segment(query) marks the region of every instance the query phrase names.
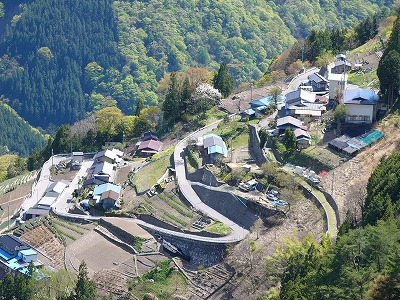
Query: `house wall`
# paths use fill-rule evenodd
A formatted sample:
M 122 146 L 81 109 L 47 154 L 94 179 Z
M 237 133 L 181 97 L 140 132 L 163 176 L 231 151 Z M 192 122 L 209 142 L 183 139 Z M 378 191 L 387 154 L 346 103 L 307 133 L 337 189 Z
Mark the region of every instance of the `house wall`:
M 342 91 L 343 92 L 347 87 L 347 82 L 334 80 L 329 80 L 329 97 L 330 99 L 334 99 L 336 97 L 337 91 L 337 87 L 339 87 Z
M 36 261 L 37 259 L 37 255 L 35 254 L 31 254 L 33 255 L 23 255 L 23 261 L 28 263 L 32 261 Z
M 370 105 L 350 104 L 346 104 L 347 109 L 348 107 L 348 112 L 346 116 L 346 122 L 351 123 L 373 123 L 371 122 L 375 119 L 374 116 L 374 105 Z

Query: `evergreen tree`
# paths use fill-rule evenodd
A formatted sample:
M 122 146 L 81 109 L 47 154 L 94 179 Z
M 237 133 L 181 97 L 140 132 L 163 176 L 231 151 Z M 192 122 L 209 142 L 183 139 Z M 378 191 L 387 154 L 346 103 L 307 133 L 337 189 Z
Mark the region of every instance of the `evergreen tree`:
M 142 98 L 139 98 L 136 106 L 135 112 L 135 116 L 139 116 L 140 114 L 140 113 L 144 107 L 144 102 Z
M 189 112 L 188 111 L 188 107 L 189 107 L 192 100 L 193 89 L 190 83 L 190 81 L 188 77 L 186 77 L 182 84 L 180 94 L 181 109 L 180 109 L 182 113 L 191 113 Z
M 96 299 L 97 295 L 96 287 L 95 282 L 89 279 L 88 274 L 86 263 L 83 260 L 79 267 L 79 271 L 78 278 L 75 289 L 75 294 L 73 297 L 74 300 L 91 300 Z
M 181 105 L 179 88 L 176 73 L 172 73 L 171 75 L 169 88 L 164 101 L 162 105 L 163 116 L 163 120 L 170 125 L 175 123 L 180 117 L 181 113 L 180 108 L 181 110 Z
M 219 90 L 223 98 L 225 98 L 229 96 L 232 92 L 234 88 L 234 82 L 232 77 L 230 73 L 229 72 L 228 67 L 226 62 L 223 62 L 220 66 L 219 70 L 218 71 L 213 80 L 214 89 L 215 88 Z
M 289 152 L 293 151 L 296 147 L 296 137 L 293 130 L 288 127 L 285 129 L 285 133 L 283 139 L 282 137 L 282 142 L 283 144 Z

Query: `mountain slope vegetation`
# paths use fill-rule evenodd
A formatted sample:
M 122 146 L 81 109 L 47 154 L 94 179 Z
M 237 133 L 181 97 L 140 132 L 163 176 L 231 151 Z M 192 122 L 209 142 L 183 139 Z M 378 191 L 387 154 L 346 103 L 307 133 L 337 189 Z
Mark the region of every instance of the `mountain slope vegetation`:
M 30 155 L 33 149 L 41 149 L 45 144 L 45 138 L 38 130 L 33 128 L 25 121 L 17 115 L 15 111 L 5 104 L 0 104 L 0 155 L 9 152 L 17 154 L 20 156 L 26 156 Z
M 9 104 L 32 125 L 47 128 L 50 124 L 59 125 L 73 122 L 102 107 L 116 104 L 126 114 L 134 114 L 137 102 L 140 98 L 146 106 L 158 104 L 157 85 L 167 72 L 183 70 L 189 67 L 203 67 L 216 70 L 222 61 L 227 63 L 236 83 L 257 79 L 266 72 L 272 58 L 294 43 L 295 38 L 304 37 L 313 29 L 353 26 L 361 19 L 371 16 L 379 10 L 393 5 L 393 0 L 368 0 L 346 1 L 336 0 L 314 1 L 275 1 L 245 0 L 211 1 L 152 0 L 146 1 L 79 0 L 75 1 L 55 0 L 20 1 L 3 0 L 5 13 L 0 23 L 2 27 L 0 45 L 0 93 L 10 100 Z

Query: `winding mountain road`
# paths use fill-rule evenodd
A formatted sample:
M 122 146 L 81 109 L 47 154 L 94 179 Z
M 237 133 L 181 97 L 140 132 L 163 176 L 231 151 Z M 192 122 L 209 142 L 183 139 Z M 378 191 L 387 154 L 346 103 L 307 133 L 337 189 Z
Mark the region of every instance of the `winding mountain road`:
M 184 151 L 187 141 L 191 139 L 200 137 L 216 128 L 222 120 L 219 120 L 194 132 L 179 142 L 175 148 L 174 153 L 174 157 L 176 176 L 180 191 L 185 198 L 190 202 L 193 207 L 214 219 L 216 219 L 232 229 L 232 231 L 230 235 L 224 237 L 227 243 L 233 243 L 244 239 L 248 235 L 249 231 L 235 223 L 228 218 L 218 212 L 205 204 L 202 201 L 192 187 L 186 176 L 186 171 L 184 161 Z

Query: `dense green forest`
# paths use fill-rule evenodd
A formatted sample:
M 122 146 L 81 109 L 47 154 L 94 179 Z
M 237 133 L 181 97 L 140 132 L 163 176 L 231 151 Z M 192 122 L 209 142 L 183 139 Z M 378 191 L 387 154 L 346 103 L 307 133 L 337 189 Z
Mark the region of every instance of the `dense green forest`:
M 188 67 L 204 67 L 215 71 L 224 60 L 227 64 L 236 84 L 260 78 L 267 70 L 271 59 L 295 42 L 295 38 L 304 37 L 313 29 L 352 27 L 361 19 L 371 16 L 383 7 L 390 7 L 394 1 L 359 0 L 355 1 L 303 1 L 300 6 L 297 1 L 181 1 L 175 0 L 166 2 L 159 0 L 137 1 L 88 0 L 84 1 L 50 0 L 24 1 L 3 0 L 4 8 L 0 6 L 0 94 L 9 99 L 9 104 L 32 125 L 46 128 L 73 122 L 82 118 L 92 111 L 116 104 L 125 114 L 132 115 L 140 98 L 146 106 L 156 105 L 159 101 L 156 92 L 157 85 L 167 72 L 184 70 Z
M 0 155 L 10 152 L 23 157 L 30 155 L 33 149 L 41 149 L 45 144 L 45 138 L 38 130 L 31 127 L 28 123 L 18 116 L 16 112 L 7 105 L 0 103 Z

